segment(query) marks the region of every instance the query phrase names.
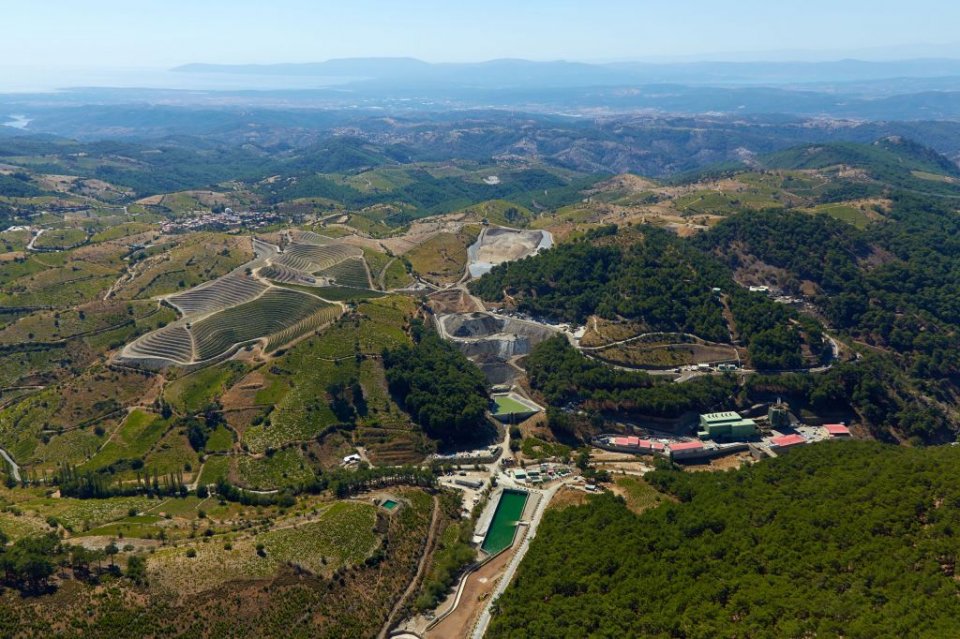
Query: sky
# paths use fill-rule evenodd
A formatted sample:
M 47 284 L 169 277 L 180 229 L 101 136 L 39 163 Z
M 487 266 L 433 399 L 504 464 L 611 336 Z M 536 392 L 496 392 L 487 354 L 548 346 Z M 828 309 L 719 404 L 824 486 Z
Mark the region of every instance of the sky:
M 923 57 L 960 57 L 960 3 L 953 0 L 658 0 L 491 0 L 476 2 L 457 0 L 118 0 L 0 0 L 0 18 L 4 24 L 0 41 L 0 66 L 46 68 L 169 67 L 192 62 L 225 63 L 315 62 L 340 57 L 409 56 L 433 62 L 461 62 L 513 57 L 540 60 L 575 60 L 586 61 L 698 59 L 801 59 Z

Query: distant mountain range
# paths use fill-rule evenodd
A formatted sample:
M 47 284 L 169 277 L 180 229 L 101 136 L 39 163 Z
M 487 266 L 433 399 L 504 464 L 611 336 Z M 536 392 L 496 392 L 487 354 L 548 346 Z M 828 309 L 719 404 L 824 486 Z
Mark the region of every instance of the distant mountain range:
M 601 64 L 561 61 L 542 62 L 516 59 L 503 59 L 474 63 L 429 63 L 411 58 L 343 58 L 314 63 L 228 65 L 196 63 L 176 67 L 173 71 L 187 73 L 219 73 L 282 76 L 348 77 L 363 81 L 389 84 L 398 82 L 427 84 L 440 83 L 482 88 L 604 86 L 659 83 L 753 85 L 781 86 L 803 84 L 866 83 L 897 78 L 926 79 L 960 77 L 960 60 L 943 58 L 914 59 L 894 61 L 869 61 L 850 59 L 822 62 L 687 62 L 665 63 L 625 62 Z

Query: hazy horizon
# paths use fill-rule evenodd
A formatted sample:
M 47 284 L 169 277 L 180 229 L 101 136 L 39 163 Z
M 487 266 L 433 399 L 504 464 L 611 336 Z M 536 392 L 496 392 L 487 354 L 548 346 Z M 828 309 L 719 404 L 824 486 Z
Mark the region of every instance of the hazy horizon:
M 960 42 L 953 26 L 960 21 L 960 6 L 929 0 L 918 0 L 908 6 L 891 0 L 838 2 L 815 0 L 796 6 L 747 0 L 720 7 L 705 0 L 689 0 L 682 6 L 620 0 L 581 1 L 563 0 L 532 0 L 523 4 L 490 0 L 479 10 L 436 0 L 419 0 L 401 3 L 370 0 L 342 3 L 278 0 L 268 6 L 248 0 L 210 0 L 200 5 L 182 0 L 143 3 L 134 10 L 120 0 L 94 0 L 83 4 L 54 0 L 43 3 L 19 3 L 2 11 L 8 28 L 0 45 L 0 69 L 23 67 L 38 69 L 168 68 L 189 63 L 238 64 L 302 63 L 354 57 L 412 57 L 430 62 L 473 62 L 505 58 L 591 62 L 620 61 L 760 60 L 893 59 L 960 56 Z

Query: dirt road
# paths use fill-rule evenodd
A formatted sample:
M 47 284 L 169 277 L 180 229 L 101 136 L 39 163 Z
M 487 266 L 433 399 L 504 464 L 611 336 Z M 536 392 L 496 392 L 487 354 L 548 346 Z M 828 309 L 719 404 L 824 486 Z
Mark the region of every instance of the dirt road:
M 429 561 L 434 549 L 438 522 L 440 513 L 440 507 L 438 497 L 433 498 L 434 505 L 430 527 L 425 546 L 418 565 L 417 572 L 400 598 L 395 604 L 383 626 L 377 636 L 378 639 L 386 639 L 392 627 L 396 621 L 397 616 L 418 587 L 424 577 Z

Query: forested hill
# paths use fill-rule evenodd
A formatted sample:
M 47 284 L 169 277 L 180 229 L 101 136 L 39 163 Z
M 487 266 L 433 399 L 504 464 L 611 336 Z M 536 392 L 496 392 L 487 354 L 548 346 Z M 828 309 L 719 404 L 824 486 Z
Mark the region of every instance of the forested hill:
M 855 166 L 880 172 L 883 169 L 895 171 L 922 171 L 956 177 L 960 177 L 960 167 L 935 151 L 911 140 L 895 136 L 881 139 L 870 145 L 838 142 L 824 145 L 809 145 L 796 147 L 768 155 L 761 162 L 769 168 L 794 169 L 818 169 L 840 164 Z
M 592 499 L 588 505 L 548 512 L 513 583 L 499 599 L 488 636 L 495 638 L 558 637 L 848 637 L 852 639 L 883 637 L 954 637 L 960 635 L 960 588 L 955 573 L 958 551 L 955 535 L 960 526 L 960 448 L 950 447 L 922 450 L 859 442 L 831 442 L 803 447 L 789 455 L 727 473 L 690 473 L 663 469 L 646 476 L 653 485 L 679 498 L 637 516 L 620 499 L 608 494 Z
M 845 168 L 862 172 L 860 179 L 867 178 L 878 193 L 890 187 L 938 195 L 960 196 L 960 166 L 933 150 L 908 139 L 895 136 L 881 139 L 871 144 L 840 142 L 822 145 L 808 145 L 792 148 L 765 156 L 758 161 L 766 169 L 784 169 L 791 170 Z
M 524 312 L 581 323 L 593 315 L 612 320 L 632 320 L 648 330 L 690 333 L 707 340 L 728 343 L 735 339 L 748 347 L 753 366 L 763 369 L 789 369 L 801 366 L 801 348 L 804 343 L 819 354 L 825 346 L 816 323 L 758 293 L 751 293 L 735 283 L 730 270 L 720 261 L 670 232 L 652 227 L 621 229 L 611 225 L 588 233 L 583 241 L 565 244 L 525 260 L 500 265 L 470 286 L 472 291 L 488 302 L 507 300 Z M 729 309 L 732 324 L 724 318 L 725 306 Z
M 960 356 L 957 352 L 955 336 L 960 329 L 960 299 L 956 294 L 960 273 L 960 219 L 949 204 L 908 195 L 895 197 L 886 221 L 861 231 L 823 215 L 778 211 L 746 212 L 728 218 L 694 241 L 698 246 L 724 259 L 736 269 L 748 257 L 772 267 L 769 277 L 786 292 L 800 295 L 804 280 L 815 285 L 810 299 L 822 310 L 831 325 L 872 346 L 881 347 L 897 357 L 905 371 L 918 378 L 933 380 L 960 373 Z
M 955 346 L 960 330 L 960 222 L 953 199 L 905 192 L 886 186 L 889 190 L 862 229 L 812 209 L 739 209 L 696 237 L 685 239 L 652 226 L 599 227 L 574 240 L 527 259 L 498 266 L 470 287 L 482 299 L 536 315 L 592 326 L 593 317 L 631 326 L 631 334 L 662 331 L 691 333 L 711 341 L 738 344 L 745 352 L 744 364 L 761 371 L 781 371 L 830 357 L 825 331 L 847 343 L 846 353 L 859 352 L 856 359 L 802 384 L 769 376 L 750 381 L 748 392 L 762 388 L 802 406 L 816 404 L 839 410 L 848 405 L 877 437 L 912 438 L 916 443 L 954 440 L 960 420 L 954 407 L 960 403 L 960 352 Z M 666 403 L 641 380 L 599 380 L 558 391 L 555 371 L 566 365 L 580 368 L 588 364 L 543 346 L 528 361 L 544 374 L 535 377 L 547 400 L 562 406 L 566 401 L 593 402 L 596 406 L 651 407 L 687 405 L 688 398 L 670 397 Z M 745 287 L 762 283 L 805 303 L 799 306 L 782 305 Z M 630 393 L 618 390 L 626 382 Z

